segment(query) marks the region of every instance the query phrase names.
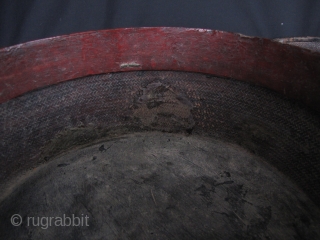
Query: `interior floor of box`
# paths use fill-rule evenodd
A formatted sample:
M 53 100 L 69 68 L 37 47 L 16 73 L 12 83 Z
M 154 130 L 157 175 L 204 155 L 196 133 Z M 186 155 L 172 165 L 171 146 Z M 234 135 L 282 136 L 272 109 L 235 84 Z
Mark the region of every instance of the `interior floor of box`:
M 200 136 L 157 132 L 145 132 L 128 134 L 87 147 L 70 150 L 25 175 L 25 181 L 16 188 L 0 205 L 0 239 L 6 239 L 320 239 L 320 210 L 294 184 L 274 168 L 259 158 L 239 146 Z M 16 227 L 11 224 L 10 219 L 13 214 L 19 214 L 22 218 L 22 224 Z M 76 219 L 73 226 L 63 226 L 59 219 L 69 219 Z

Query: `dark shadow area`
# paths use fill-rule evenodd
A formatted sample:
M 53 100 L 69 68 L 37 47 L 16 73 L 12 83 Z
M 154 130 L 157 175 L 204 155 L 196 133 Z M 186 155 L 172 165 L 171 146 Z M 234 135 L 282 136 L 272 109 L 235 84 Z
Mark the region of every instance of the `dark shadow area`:
M 173 27 L 206 28 L 241 33 L 247 35 L 269 38 L 278 38 L 304 36 L 320 36 L 320 2 L 315 0 L 306 1 L 300 0 L 286 1 L 282 0 L 258 1 L 216 0 L 212 1 L 170 0 L 155 1 L 141 0 L 137 1 L 115 0 L 99 0 L 95 1 L 83 0 L 31 0 L 27 1 L 11 0 L 1 0 L 0 5 L 0 48 L 37 39 L 79 32 L 114 28 L 164 26 Z

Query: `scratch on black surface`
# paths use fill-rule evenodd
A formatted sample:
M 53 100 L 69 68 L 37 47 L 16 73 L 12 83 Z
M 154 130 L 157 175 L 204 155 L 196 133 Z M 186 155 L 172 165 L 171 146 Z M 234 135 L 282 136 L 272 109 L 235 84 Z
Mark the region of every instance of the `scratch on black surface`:
M 69 165 L 69 163 L 61 163 L 63 164 L 58 164 L 57 167 L 65 167 Z
M 235 182 L 233 181 L 226 181 L 224 182 L 215 184 L 215 187 L 221 185 L 227 184 L 231 184 Z
M 105 149 L 104 144 L 99 147 L 99 151 L 102 151 L 100 152 L 106 151 L 111 148 L 112 144 L 108 147 L 106 148 Z

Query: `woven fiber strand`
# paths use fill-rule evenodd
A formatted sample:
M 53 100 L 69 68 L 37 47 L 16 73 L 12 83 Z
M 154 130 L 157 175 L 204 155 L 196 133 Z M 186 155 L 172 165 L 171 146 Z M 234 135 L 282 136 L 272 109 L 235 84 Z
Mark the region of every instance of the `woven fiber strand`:
M 119 128 L 118 134 L 129 131 L 152 130 L 174 132 L 183 132 L 206 135 L 239 144 L 260 156 L 291 178 L 302 188 L 315 203 L 319 205 L 320 197 L 319 175 L 320 171 L 320 125 L 318 117 L 304 108 L 301 104 L 289 101 L 271 91 L 242 82 L 194 73 L 162 71 L 132 72 L 107 74 L 81 78 L 34 91 L 0 105 L 0 134 L 2 138 L 0 148 L 0 182 L 4 181 L 23 171 L 49 160 L 52 156 L 77 145 L 87 144 L 116 133 Z

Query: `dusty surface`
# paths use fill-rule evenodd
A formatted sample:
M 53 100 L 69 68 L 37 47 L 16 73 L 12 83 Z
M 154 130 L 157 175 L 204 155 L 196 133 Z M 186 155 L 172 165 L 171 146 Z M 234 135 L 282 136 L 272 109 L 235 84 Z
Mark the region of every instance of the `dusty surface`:
M 113 135 L 132 132 L 153 130 L 204 135 L 240 145 L 268 162 L 300 186 L 316 204 L 320 205 L 320 184 L 318 180 L 320 171 L 320 122 L 318 117 L 310 112 L 300 103 L 290 101 L 266 89 L 231 79 L 225 79 L 203 74 L 167 71 L 135 71 L 123 73 L 104 74 L 77 79 L 38 90 L 14 99 L 0 105 L 0 193 L 10 188 L 10 180 L 39 165 L 49 161 L 60 152 L 88 144 Z M 0 194 L 0 200 L 4 195 Z
M 130 134 L 81 149 L 71 151 L 30 172 L 28 179 L 0 204 L 0 239 L 319 239 L 320 211 L 304 194 L 273 168 L 253 155 L 239 147 L 211 139 L 177 134 L 151 132 Z M 87 217 L 87 225 L 68 227 L 55 226 L 55 221 L 48 227 L 47 217 L 60 217 L 64 215 L 69 216 Z M 22 225 L 15 227 L 11 225 L 10 219 L 13 214 L 20 214 L 22 218 Z M 37 218 L 33 224 L 29 217 L 39 217 L 44 220 L 37 223 Z
M 284 38 L 274 39 L 277 41 L 282 43 L 294 45 L 303 48 L 308 49 L 315 52 L 320 52 L 320 38 L 316 37 L 295 37 L 291 38 Z

